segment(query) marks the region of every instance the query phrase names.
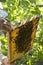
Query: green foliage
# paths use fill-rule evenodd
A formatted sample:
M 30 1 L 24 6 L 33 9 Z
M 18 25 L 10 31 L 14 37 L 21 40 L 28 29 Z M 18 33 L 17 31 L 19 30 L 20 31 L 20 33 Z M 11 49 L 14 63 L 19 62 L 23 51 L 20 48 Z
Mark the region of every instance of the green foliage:
M 37 2 L 38 4 L 41 3 L 43 4 L 43 1 L 41 0 L 2 0 L 4 1 L 0 0 L 1 1 L 3 2 L 3 8 L 7 11 L 9 15 L 8 18 L 11 22 L 11 23 L 15 24 L 13 23 L 18 23 L 19 20 L 21 20 L 29 18 L 29 19 L 37 14 L 43 14 L 43 8 L 39 8 L 41 7 L 37 6 Z M 34 44 L 31 50 L 27 53 L 26 54 L 26 55 L 19 60 L 17 61 L 17 65 L 21 65 L 23 63 L 24 64 L 25 63 L 27 65 L 33 65 L 33 62 L 40 60 L 43 60 L 43 18 L 42 18 L 39 23 L 39 24 L 36 35 L 34 42 Z M 3 38 L 0 37 L 1 42 L 3 43 L 2 46 L 2 53 L 6 55 L 7 53 L 6 44 L 7 46 L 6 42 L 6 38 L 1 37 Z
M 4 2 L 3 5 L 4 9 L 6 9 L 7 10 L 9 14 L 8 18 L 12 21 L 15 22 L 13 21 L 18 22 L 20 20 L 21 20 L 32 17 L 33 16 L 37 14 L 40 14 L 40 10 L 39 9 L 37 5 L 36 7 L 36 0 L 33 1 L 29 0 L 6 0 L 5 4 Z M 33 6 L 33 7 L 32 8 L 32 6 Z M 34 8 L 34 6 L 35 6 L 35 7 Z
M 0 0 L 0 2 L 5 2 L 7 0 Z
M 6 37 L 2 36 L 0 36 L 0 40 L 2 45 L 1 48 L 0 52 L 1 51 L 4 55 L 7 55 L 8 51 L 7 45 L 7 41 Z

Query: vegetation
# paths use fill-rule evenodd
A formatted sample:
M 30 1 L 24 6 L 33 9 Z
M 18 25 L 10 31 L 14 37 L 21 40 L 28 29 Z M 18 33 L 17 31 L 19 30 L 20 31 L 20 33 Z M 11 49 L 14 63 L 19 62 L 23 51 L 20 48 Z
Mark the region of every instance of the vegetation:
M 3 5 L 3 9 L 5 9 L 8 12 L 9 16 L 8 16 L 8 20 L 10 20 L 11 23 L 13 25 L 17 23 L 21 20 L 29 18 L 29 19 L 34 16 L 38 14 L 43 14 L 43 8 L 37 5 L 43 4 L 43 0 L 0 0 L 0 2 L 2 2 Z M 25 63 L 26 65 L 33 65 L 33 62 L 35 62 L 35 61 L 40 61 L 40 60 L 43 61 L 43 18 L 40 19 L 40 21 L 39 21 L 38 29 L 37 30 L 36 36 L 34 41 L 34 44 L 32 48 L 29 52 L 26 53 L 26 55 L 17 61 L 17 65 L 20 65 L 20 64 Z M 0 36 L 0 41 L 2 42 L 2 50 L 1 50 L 3 54 L 7 55 L 6 49 L 7 50 L 6 44 L 7 45 L 7 38 L 5 38 L 5 35 L 2 37 L 2 36 Z M 5 33 L 4 33 L 5 34 Z

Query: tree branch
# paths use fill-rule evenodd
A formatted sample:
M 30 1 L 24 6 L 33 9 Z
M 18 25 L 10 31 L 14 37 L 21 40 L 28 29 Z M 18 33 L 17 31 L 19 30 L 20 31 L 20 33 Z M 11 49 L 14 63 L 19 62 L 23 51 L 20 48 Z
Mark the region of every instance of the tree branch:
M 9 31 L 13 30 L 11 23 L 9 22 L 5 19 L 1 19 L 0 22 L 0 30 L 4 30 L 8 32 L 11 32 Z

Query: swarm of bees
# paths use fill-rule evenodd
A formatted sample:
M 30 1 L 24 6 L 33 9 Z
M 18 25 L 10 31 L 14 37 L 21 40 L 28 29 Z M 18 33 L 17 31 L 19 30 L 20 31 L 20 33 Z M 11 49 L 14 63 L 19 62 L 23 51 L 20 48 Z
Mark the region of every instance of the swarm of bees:
M 2 19 L 0 23 L 0 29 L 2 29 L 8 32 L 8 40 L 9 44 L 8 42 L 9 50 L 9 54 L 10 62 L 12 62 L 18 59 L 23 56 L 26 52 L 32 48 L 33 43 L 35 35 L 37 29 L 39 18 L 40 20 L 40 15 L 36 15 L 36 16 L 32 18 L 29 20 L 24 20 L 22 24 L 22 22 L 14 26 L 11 25 L 10 22 L 9 23 L 6 19 Z

